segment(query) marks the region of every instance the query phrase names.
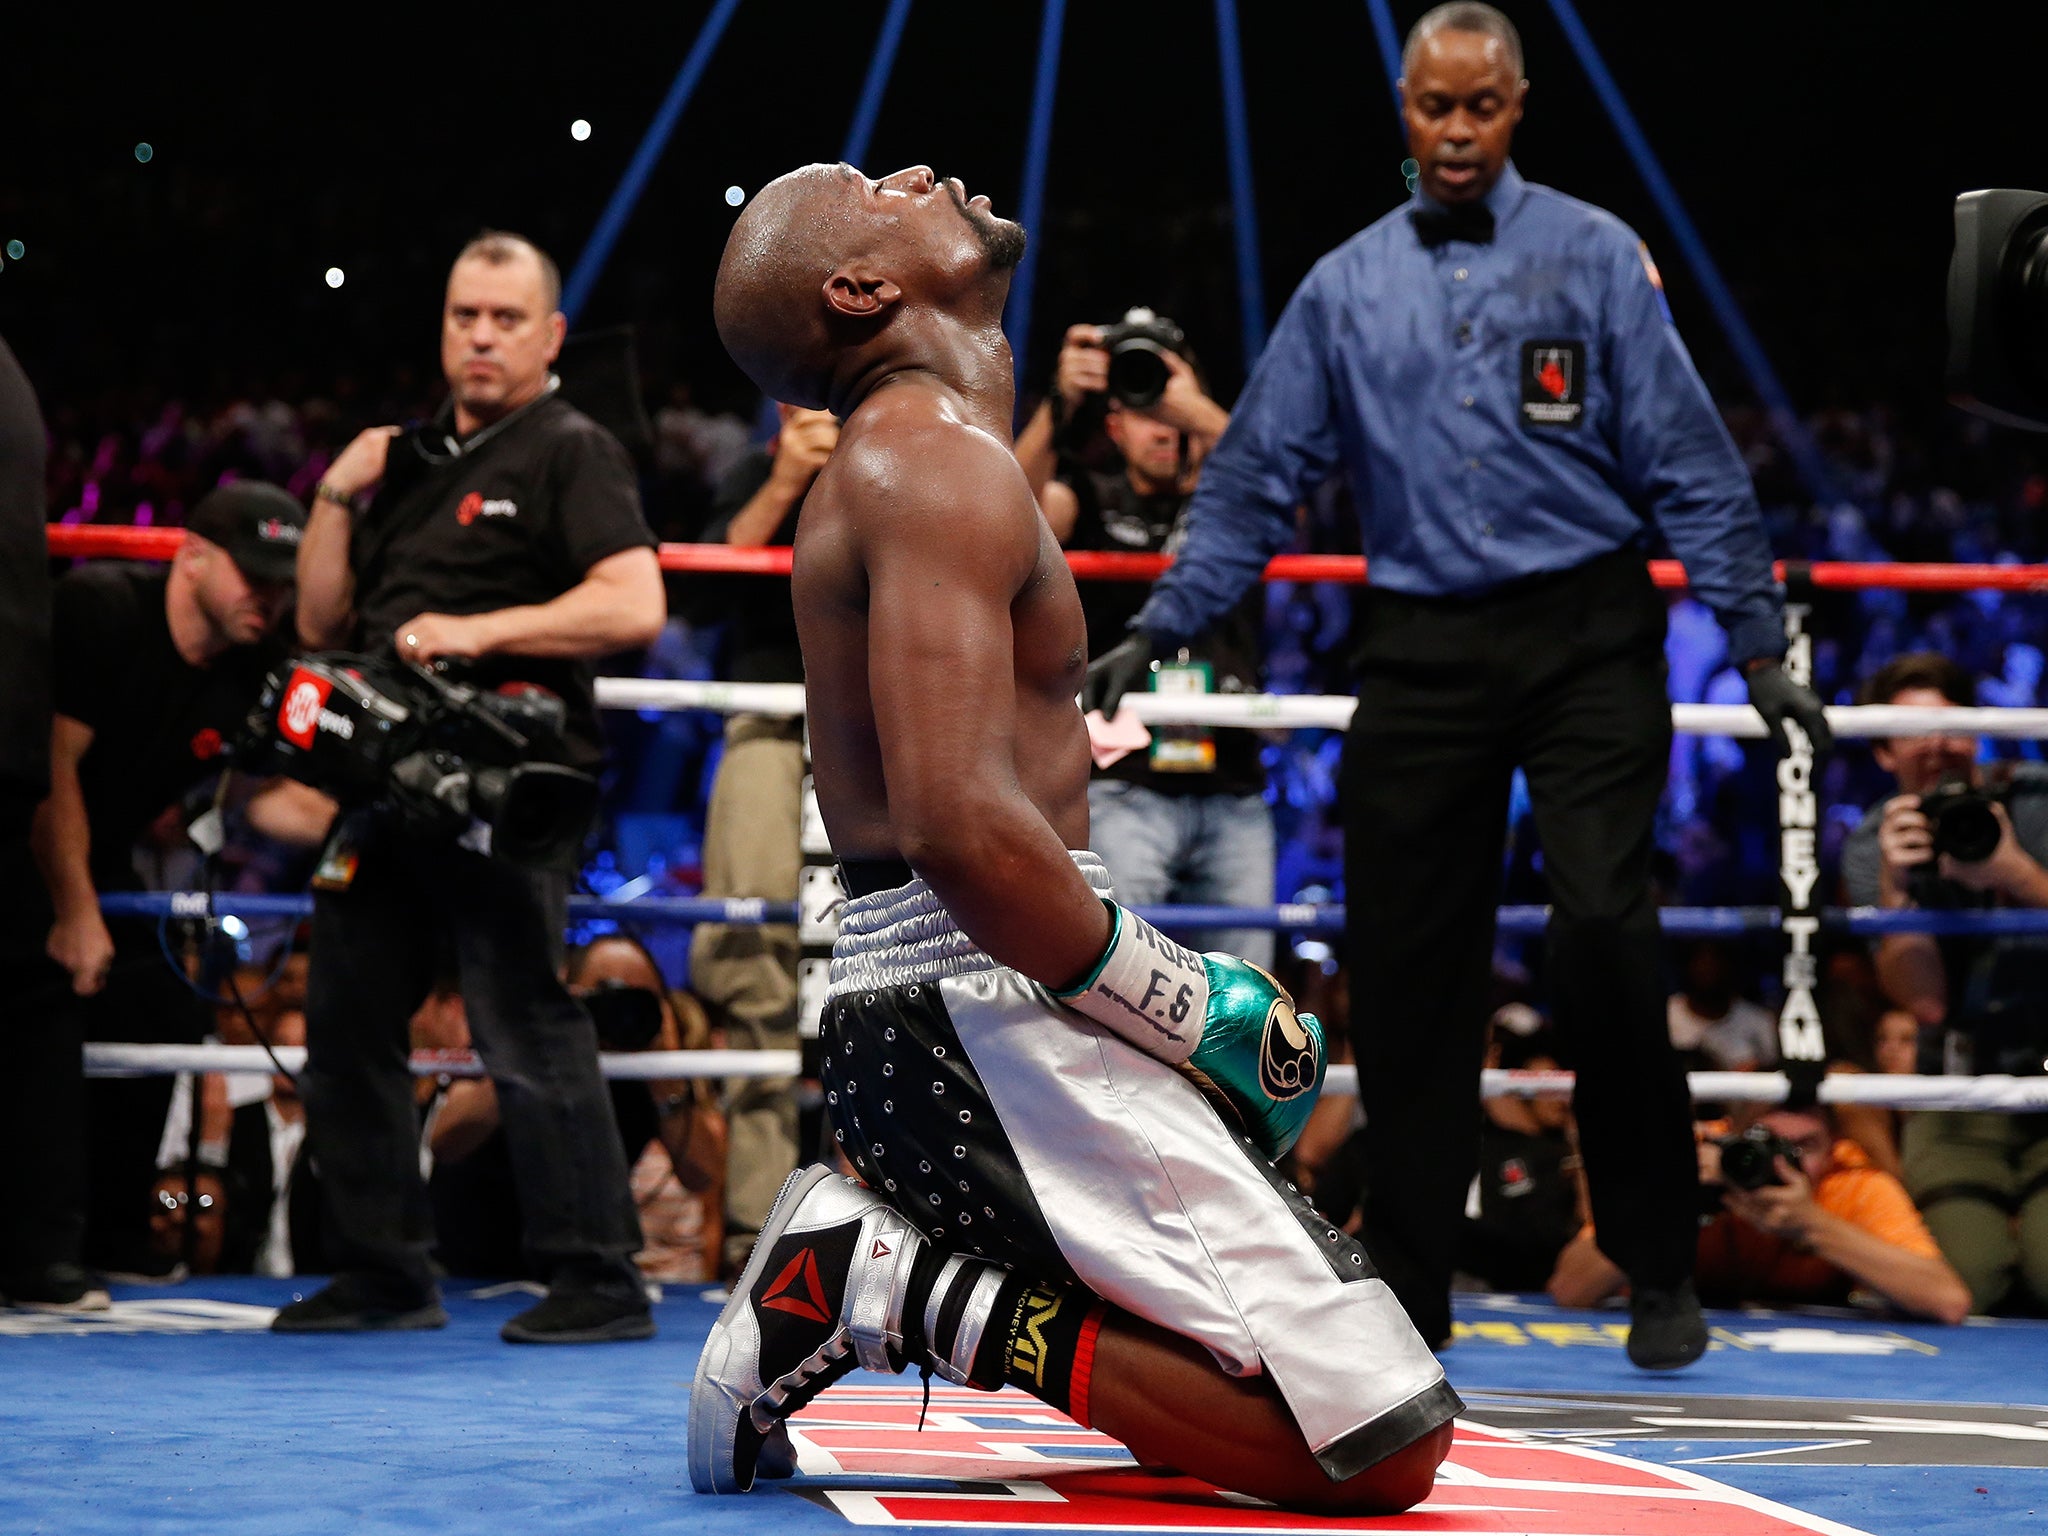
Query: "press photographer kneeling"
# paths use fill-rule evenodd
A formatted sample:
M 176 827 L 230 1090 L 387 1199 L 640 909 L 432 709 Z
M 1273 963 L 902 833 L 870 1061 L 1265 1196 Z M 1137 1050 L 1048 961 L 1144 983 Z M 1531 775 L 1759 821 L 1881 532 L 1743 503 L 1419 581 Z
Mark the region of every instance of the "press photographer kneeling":
M 317 873 L 308 995 L 308 1062 L 300 1083 L 340 1272 L 325 1289 L 280 1311 L 273 1326 L 285 1332 L 435 1327 L 445 1323 L 428 1257 L 432 1227 L 418 1160 L 419 1120 L 407 1067 L 408 1023 L 430 990 L 439 947 L 451 944 L 475 1045 L 495 1081 L 531 1259 L 550 1284 L 548 1298 L 504 1326 L 508 1341 L 568 1342 L 649 1337 L 655 1331 L 633 1255 L 641 1239 L 590 1015 L 560 980 L 570 859 L 584 828 L 541 827 L 533 846 L 504 847 L 520 818 L 485 792 L 492 743 L 590 774 L 602 760 L 590 659 L 651 642 L 666 617 L 659 568 L 627 455 L 611 435 L 560 397 L 552 368 L 565 336 L 556 266 L 528 240 L 491 232 L 467 245 L 450 271 L 442 325 L 442 360 L 452 405 L 435 425 L 367 431 L 336 459 L 318 488 L 299 563 L 299 635 L 310 649 L 361 652 L 378 664 L 361 681 L 407 710 L 402 728 L 420 728 L 419 705 L 441 722 L 386 767 L 411 763 L 403 790 L 366 786 Z M 278 733 L 303 752 L 346 719 L 348 760 L 365 759 L 354 738 L 390 713 L 349 691 L 346 666 L 286 681 L 277 704 Z M 409 669 L 451 662 L 446 680 Z M 574 793 L 535 802 L 560 810 Z
M 1935 1243 L 1900 1182 L 1872 1165 L 1856 1143 L 1840 1136 L 1825 1105 L 1768 1108 L 1736 1133 L 1700 1141 L 1699 1178 L 1709 1202 L 1698 1240 L 1696 1276 L 1700 1295 L 1711 1305 L 1810 1303 L 1838 1304 L 1859 1295 L 1911 1316 L 1958 1324 L 1970 1313 L 1970 1292 Z M 1590 1306 L 1621 1289 L 1627 1278 L 1599 1249 L 1590 1227 L 1565 1247 L 1547 1289 L 1564 1306 Z

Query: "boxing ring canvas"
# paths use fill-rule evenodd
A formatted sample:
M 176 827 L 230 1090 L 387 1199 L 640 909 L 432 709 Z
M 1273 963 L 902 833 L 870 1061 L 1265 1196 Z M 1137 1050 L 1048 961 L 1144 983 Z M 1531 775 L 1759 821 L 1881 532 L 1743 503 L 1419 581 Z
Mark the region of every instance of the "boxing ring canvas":
M 450 1327 L 437 1333 L 275 1337 L 265 1330 L 270 1312 L 306 1282 L 221 1277 L 173 1287 L 116 1287 L 113 1312 L 85 1319 L 0 1311 L 0 1398 L 10 1452 L 0 1488 L 0 1532 L 97 1536 L 205 1531 L 210 1536 L 361 1536 L 820 1532 L 884 1525 L 960 1529 L 1264 1532 L 1347 1530 L 1500 1536 L 1930 1536 L 2035 1531 L 2048 1524 L 2048 1322 L 1992 1321 L 1945 1329 L 1827 1312 L 1710 1314 L 1715 1346 L 1696 1368 L 1650 1377 L 1626 1365 L 1624 1313 L 1570 1313 L 1520 1298 L 1458 1297 L 1458 1339 L 1445 1362 L 1469 1409 L 1433 1499 L 1402 1517 L 1312 1520 L 1134 1467 L 1121 1447 L 1015 1392 L 987 1395 L 936 1384 L 922 1430 L 916 1379 L 851 1376 L 795 1420 L 802 1475 L 741 1498 L 695 1496 L 684 1468 L 684 1413 L 696 1352 L 717 1311 L 706 1291 L 672 1288 L 656 1309 L 662 1333 L 653 1344 L 539 1348 L 502 1345 L 496 1328 L 531 1298 L 524 1287 L 449 1287 Z

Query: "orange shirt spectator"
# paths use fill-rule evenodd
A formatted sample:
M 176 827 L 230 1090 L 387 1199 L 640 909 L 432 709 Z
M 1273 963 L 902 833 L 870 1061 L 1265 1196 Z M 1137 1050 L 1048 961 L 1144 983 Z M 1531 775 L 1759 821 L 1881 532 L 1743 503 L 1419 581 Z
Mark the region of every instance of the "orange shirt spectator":
M 1851 1290 L 1851 1276 L 1792 1238 L 1758 1228 L 1725 1211 L 1701 1229 L 1696 1280 L 1703 1294 L 1806 1302 L 1840 1302 Z M 1835 1139 L 1828 1155 L 1833 1168 L 1812 1185 L 1812 1201 L 1819 1209 L 1891 1245 L 1921 1257 L 1940 1260 L 1940 1251 L 1900 1180 L 1876 1166 L 1854 1140 Z

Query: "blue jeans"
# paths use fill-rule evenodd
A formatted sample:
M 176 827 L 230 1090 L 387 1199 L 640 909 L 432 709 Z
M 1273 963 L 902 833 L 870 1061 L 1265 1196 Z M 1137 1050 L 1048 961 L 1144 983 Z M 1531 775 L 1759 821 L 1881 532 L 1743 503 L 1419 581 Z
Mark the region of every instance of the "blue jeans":
M 1091 827 L 1090 845 L 1109 868 L 1117 899 L 1129 905 L 1204 904 L 1265 907 L 1275 903 L 1275 839 L 1269 808 L 1259 795 L 1164 795 L 1134 783 L 1096 778 L 1088 786 Z M 1271 931 L 1233 929 L 1175 935 L 1196 947 L 1233 953 L 1271 971 L 1276 937 Z

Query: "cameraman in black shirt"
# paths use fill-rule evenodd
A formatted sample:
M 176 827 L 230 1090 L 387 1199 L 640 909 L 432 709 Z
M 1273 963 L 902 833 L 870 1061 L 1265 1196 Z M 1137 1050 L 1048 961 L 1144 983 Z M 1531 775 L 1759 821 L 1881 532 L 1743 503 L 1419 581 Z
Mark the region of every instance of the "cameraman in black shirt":
M 100 893 L 140 889 L 133 850 L 155 822 L 224 765 L 221 754 L 258 698 L 268 666 L 282 654 L 273 636 L 290 598 L 294 557 L 306 514 L 278 487 L 240 481 L 213 490 L 190 513 L 184 542 L 168 568 L 106 563 L 73 570 L 54 586 L 48 795 L 36 812 L 32 835 L 35 870 L 0 870 L 0 928 L 44 934 L 41 982 L 13 1013 L 22 1031 L 0 1118 L 12 1167 L 38 1169 L 10 1223 L 16 1234 L 0 1289 L 18 1304 L 68 1308 L 106 1302 L 84 1279 L 84 1257 L 118 1270 L 145 1267 L 149 1191 L 170 1083 L 159 1077 L 82 1086 L 80 1044 L 87 1039 L 193 1043 L 211 1027 L 207 1009 L 165 960 L 155 919 L 103 919 Z M 246 809 L 256 829 L 288 841 L 318 842 L 333 806 L 303 786 L 279 779 L 259 790 Z
M 1137 355 L 1111 350 L 1119 338 L 1092 324 L 1069 327 L 1059 358 L 1053 391 L 1018 438 L 1017 451 L 1054 534 L 1072 551 L 1175 552 L 1203 460 L 1229 423 L 1229 412 L 1205 393 L 1178 326 L 1135 308 L 1112 331 L 1138 339 Z M 1108 867 L 1121 899 L 1135 904 L 1191 903 L 1267 907 L 1275 897 L 1275 843 L 1258 736 L 1249 730 L 1159 727 L 1148 745 L 1098 765 L 1089 783 L 1090 845 Z M 1151 685 L 1158 691 L 1258 693 L 1262 661 L 1264 588 L 1255 585 L 1244 601 L 1187 649 L 1154 665 Z M 1091 656 L 1118 643 L 1151 590 L 1146 583 L 1095 579 L 1079 584 Z M 1276 945 L 1272 932 L 1244 929 L 1189 937 L 1271 970 Z M 1100 410 L 1103 431 L 1120 462 L 1099 469 L 1084 457 L 1081 427 Z
M 418 1164 L 418 1116 L 406 1063 L 409 1019 L 429 993 L 438 946 L 452 942 L 474 1040 L 497 1086 L 532 1259 L 551 1292 L 501 1330 L 514 1343 L 649 1338 L 655 1330 L 633 1254 L 641 1237 L 590 1016 L 560 980 L 569 871 L 521 867 L 456 844 L 415 836 L 372 811 L 347 818 L 317 877 L 303 1095 L 341 1271 L 323 1291 L 281 1310 L 272 1326 L 287 1333 L 437 1327 L 446 1322 L 429 1265 L 430 1214 Z M 666 619 L 661 573 L 628 457 L 615 438 L 560 397 L 552 368 L 566 333 L 555 264 L 523 237 L 487 231 L 458 254 L 446 290 L 441 356 L 453 407 L 445 421 L 410 433 L 387 427 L 363 433 L 336 459 L 319 487 L 299 562 L 301 639 L 312 648 L 345 647 L 424 664 L 449 659 L 479 685 L 539 684 L 568 706 L 563 761 L 590 770 L 602 760 L 590 659 L 652 642 Z

